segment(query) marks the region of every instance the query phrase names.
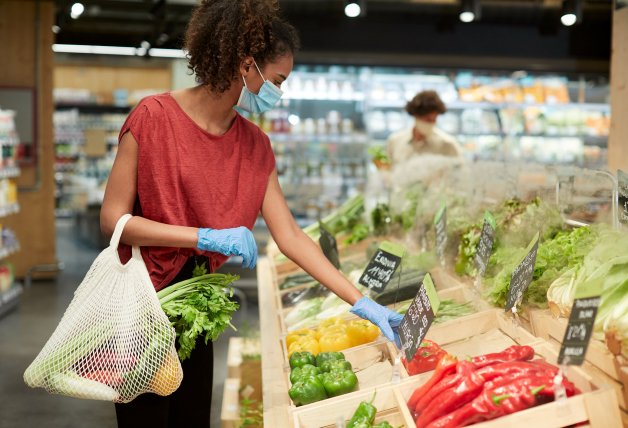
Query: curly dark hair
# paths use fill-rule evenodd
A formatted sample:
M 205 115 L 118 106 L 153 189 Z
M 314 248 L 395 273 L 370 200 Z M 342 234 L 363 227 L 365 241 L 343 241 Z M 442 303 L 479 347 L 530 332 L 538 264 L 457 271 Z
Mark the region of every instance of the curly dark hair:
M 279 16 L 279 8 L 276 0 L 203 0 L 193 11 L 186 31 L 184 47 L 188 53 L 188 67 L 196 76 L 198 82 L 209 86 L 213 91 L 221 93 L 229 89 L 233 80 L 237 77 L 240 64 L 245 57 L 252 56 L 260 68 L 285 54 L 293 54 L 299 49 L 299 37 L 294 27 Z
M 435 112 L 442 114 L 446 112 L 447 110 L 445 105 L 437 93 L 437 92 L 431 90 L 427 90 L 419 93 L 410 101 L 406 105 L 405 109 L 407 113 L 415 117 L 422 116 Z

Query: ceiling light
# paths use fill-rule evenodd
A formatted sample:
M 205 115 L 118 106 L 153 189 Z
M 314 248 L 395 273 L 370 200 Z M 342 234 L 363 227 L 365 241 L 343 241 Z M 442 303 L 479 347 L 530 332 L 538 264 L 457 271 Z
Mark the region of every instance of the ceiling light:
M 579 22 L 581 18 L 582 14 L 582 4 L 581 0 L 563 0 L 562 6 L 562 10 L 561 21 L 564 26 L 571 26 Z
M 81 3 L 77 2 L 72 5 L 70 14 L 71 18 L 76 19 L 83 14 L 84 10 L 84 5 Z
M 479 19 L 480 17 L 480 5 L 479 0 L 461 0 L 461 10 L 459 16 L 460 21 L 465 23 L 469 23 Z
M 472 12 L 471 12 L 464 11 L 460 13 L 459 18 L 461 22 L 467 23 L 472 22 L 475 18 L 475 14 Z
M 577 20 L 577 16 L 575 14 L 571 13 L 566 13 L 568 14 L 563 14 L 561 17 L 561 21 L 564 26 L 571 26 L 575 24 Z
M 106 55 L 114 55 L 131 56 L 142 55 L 142 48 L 115 46 L 81 45 L 65 44 L 53 44 L 52 48 L 54 52 L 61 53 L 89 54 Z M 179 49 L 163 49 L 153 48 L 148 51 L 150 57 L 177 58 L 186 58 L 186 52 Z
M 354 1 L 349 1 L 346 5 L 344 9 L 344 12 L 347 17 L 354 18 L 360 16 L 361 12 L 362 12 L 360 4 Z
M 57 25 L 53 25 L 52 27 L 52 31 L 54 34 L 58 34 L 60 31 L 60 27 Z

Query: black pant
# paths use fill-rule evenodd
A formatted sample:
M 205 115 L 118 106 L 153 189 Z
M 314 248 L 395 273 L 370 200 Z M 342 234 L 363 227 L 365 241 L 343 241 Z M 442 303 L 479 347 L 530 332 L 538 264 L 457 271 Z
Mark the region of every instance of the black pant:
M 183 380 L 179 388 L 173 394 L 165 397 L 150 393 L 140 395 L 130 403 L 122 404 L 115 404 L 118 428 L 209 428 L 213 380 L 213 345 L 211 341 L 205 346 L 204 338 L 199 338 L 189 358 L 182 362 L 183 374 Z M 172 282 L 172 284 L 189 278 L 194 267 L 195 258 L 191 258 Z

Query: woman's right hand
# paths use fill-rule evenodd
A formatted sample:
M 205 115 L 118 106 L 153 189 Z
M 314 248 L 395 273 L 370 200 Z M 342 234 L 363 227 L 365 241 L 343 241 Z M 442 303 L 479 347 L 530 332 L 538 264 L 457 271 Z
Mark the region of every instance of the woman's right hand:
M 251 231 L 245 227 L 241 226 L 236 228 L 220 229 L 200 228 L 198 231 L 198 239 L 197 248 L 200 250 L 216 252 L 228 256 L 236 255 L 243 258 L 242 267 L 253 269 L 257 261 L 257 248 L 255 240 Z

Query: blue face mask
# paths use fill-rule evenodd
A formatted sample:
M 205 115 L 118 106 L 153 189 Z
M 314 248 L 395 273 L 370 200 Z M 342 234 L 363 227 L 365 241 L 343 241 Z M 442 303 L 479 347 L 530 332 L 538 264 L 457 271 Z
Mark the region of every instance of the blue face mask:
M 250 91 L 247 86 L 244 76 L 242 76 L 244 83 L 240 96 L 236 105 L 240 109 L 253 113 L 261 114 L 273 108 L 281 98 L 283 92 L 273 84 L 264 78 L 256 63 L 254 64 L 264 81 L 257 95 Z

